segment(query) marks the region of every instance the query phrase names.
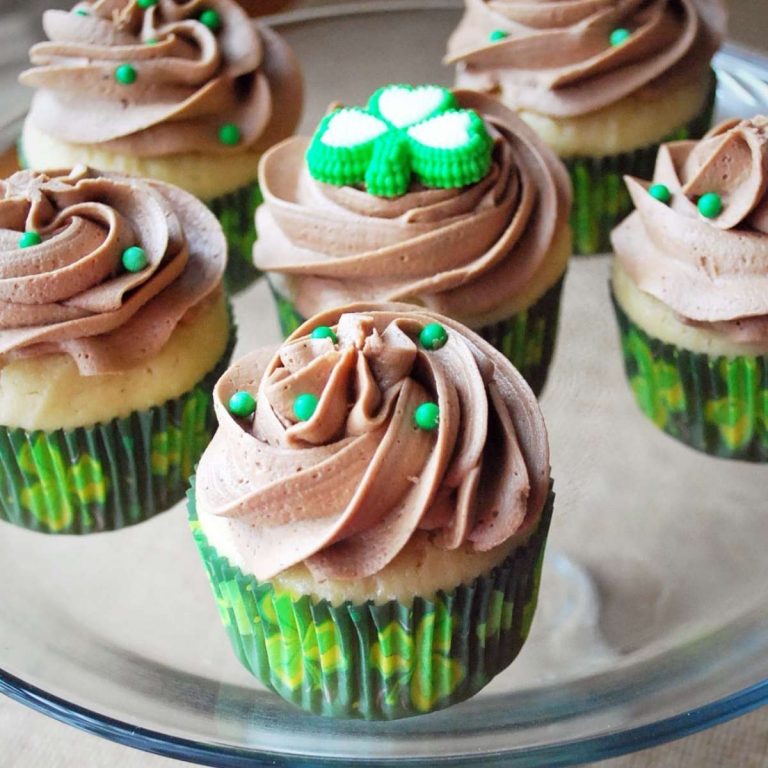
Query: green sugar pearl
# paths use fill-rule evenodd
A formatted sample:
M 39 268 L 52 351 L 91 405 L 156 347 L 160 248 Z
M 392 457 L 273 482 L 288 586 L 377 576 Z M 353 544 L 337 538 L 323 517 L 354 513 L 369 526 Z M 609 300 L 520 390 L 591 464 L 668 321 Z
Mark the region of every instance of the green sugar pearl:
M 81 16 L 89 16 L 90 14 L 87 9 L 83 8 L 78 8 L 74 10 L 74 14 Z
M 434 351 L 443 347 L 446 343 L 448 339 L 448 334 L 445 328 L 440 323 L 428 323 L 421 331 L 419 335 L 419 340 L 422 346 L 426 349 Z
M 328 326 L 318 326 L 311 332 L 310 337 L 313 339 L 323 339 L 327 338 L 331 340 L 333 344 L 338 344 L 338 339 L 334 331 Z
M 256 406 L 256 401 L 248 392 L 241 390 L 234 393 L 230 398 L 228 402 L 228 409 L 232 415 L 242 418 L 248 418 L 255 412 Z
M 496 29 L 490 33 L 488 38 L 490 42 L 497 42 L 508 37 L 510 34 L 502 30 Z
M 33 231 L 26 231 L 20 238 L 18 244 L 20 248 L 25 248 L 33 246 L 38 245 L 42 242 L 42 238 L 37 232 Z
M 145 10 L 157 4 L 158 0 L 137 0 L 137 4 L 141 9 Z
M 710 219 L 716 218 L 722 212 L 723 206 L 721 197 L 716 193 L 711 192 L 703 195 L 698 199 L 697 206 L 699 213 L 704 217 Z
M 617 28 L 611 32 L 609 40 L 610 41 L 610 45 L 615 47 L 624 44 L 631 36 L 631 32 L 625 28 Z
M 431 431 L 438 427 L 440 415 L 438 404 L 431 402 L 425 402 L 418 406 L 414 412 L 414 422 L 417 427 L 424 430 Z
M 200 22 L 214 32 L 220 29 L 221 25 L 221 18 L 218 12 L 212 9 L 206 9 L 198 17 Z
M 671 193 L 668 187 L 663 184 L 654 184 L 648 189 L 648 193 L 657 200 L 665 204 L 669 203 L 671 199 Z
M 129 272 L 136 273 L 144 269 L 148 265 L 148 260 L 144 249 L 138 246 L 131 246 L 123 251 L 121 259 L 124 268 Z
M 237 145 L 241 139 L 241 132 L 237 125 L 233 123 L 226 123 L 219 128 L 219 139 L 221 143 L 230 146 Z
M 117 82 L 124 85 L 131 85 L 137 80 L 137 72 L 134 66 L 126 63 L 119 66 L 115 69 L 114 76 Z
M 311 393 L 303 393 L 296 397 L 293 406 L 293 410 L 294 414 L 299 421 L 308 421 L 314 414 L 317 408 L 320 399 L 315 395 Z

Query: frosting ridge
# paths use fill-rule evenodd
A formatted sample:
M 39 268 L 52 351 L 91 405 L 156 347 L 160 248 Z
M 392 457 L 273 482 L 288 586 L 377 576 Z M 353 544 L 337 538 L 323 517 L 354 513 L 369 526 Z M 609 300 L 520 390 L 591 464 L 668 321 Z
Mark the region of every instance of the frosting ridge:
M 599 110 L 664 77 L 665 87 L 673 77 L 690 77 L 690 72 L 705 70 L 718 45 L 726 17 L 719 0 L 541 0 L 466 0 L 464 16 L 449 40 L 446 62 L 458 64 L 457 83 L 461 86 L 486 91 L 502 90 L 504 101 L 517 110 L 528 110 L 556 117 L 571 117 Z M 619 44 L 610 44 L 611 33 L 619 30 L 631 33 Z
M 0 357 L 65 352 L 75 360 L 82 376 L 124 370 L 153 355 L 162 347 L 184 315 L 219 288 L 225 262 L 226 247 L 221 229 L 212 214 L 190 194 L 165 184 L 94 171 L 82 166 L 69 171 L 19 172 L 0 182 Z M 147 264 L 134 273 L 121 266 L 125 249 L 140 246 Z M 36 232 L 41 242 L 23 248 L 19 241 L 24 232 Z
M 460 107 L 475 110 L 484 120 L 494 142 L 490 170 L 482 180 L 456 189 L 427 188 L 414 181 L 406 193 L 396 198 L 378 197 L 357 186 L 334 186 L 314 180 L 307 171 L 305 158 L 308 142 L 302 138 L 289 139 L 266 153 L 260 166 L 260 183 L 266 202 L 256 212 L 259 237 L 254 249 L 254 261 L 260 269 L 282 276 L 289 282 L 292 301 L 306 318 L 328 307 L 363 299 L 371 301 L 411 301 L 443 313 L 462 317 L 491 312 L 520 295 L 537 275 L 547 268 L 547 255 L 566 230 L 572 190 L 566 171 L 554 155 L 514 113 L 484 94 L 457 91 L 457 101 Z
M 707 326 L 745 342 L 768 339 L 768 164 L 768 118 L 758 117 L 746 121 L 731 120 L 716 127 L 700 141 L 684 141 L 661 145 L 653 181 L 666 186 L 672 195 L 668 206 L 647 193 L 651 184 L 629 177 L 626 181 L 636 209 L 611 235 L 618 260 L 638 287 L 672 308 L 684 322 Z M 696 205 L 709 192 L 722 200 L 722 212 L 707 219 Z
M 545 427 L 534 395 L 511 364 L 479 337 L 449 319 L 400 304 L 356 305 L 326 313 L 299 328 L 276 353 L 262 350 L 235 363 L 216 385 L 214 400 L 220 426 L 197 471 L 196 494 L 201 519 L 225 528 L 257 579 L 266 579 L 302 561 L 317 578 L 357 578 L 377 573 L 398 554 L 417 531 L 427 531 L 435 545 L 451 550 L 464 545 L 485 552 L 515 536 L 524 537 L 536 525 L 548 492 L 549 458 Z M 239 390 L 258 391 L 256 413 L 252 421 L 235 418 L 226 407 L 230 397 Z M 425 350 L 417 341 L 424 325 L 438 321 L 448 330 L 448 341 L 438 350 Z M 414 409 L 428 400 L 439 405 L 439 425 L 435 431 L 414 426 Z M 291 409 L 296 396 L 309 392 L 318 396 L 318 406 L 309 420 L 299 421 Z M 310 337 L 316 325 L 331 325 L 338 341 Z
M 98 144 L 106 149 L 145 158 L 187 152 L 225 153 L 251 149 L 259 151 L 290 134 L 299 120 L 302 99 L 301 72 L 287 44 L 267 27 L 253 22 L 233 0 L 161 0 L 143 10 L 135 0 L 99 0 L 82 8 L 88 15 L 50 9 L 43 14 L 43 25 L 49 41 L 34 45 L 29 54 L 34 67 L 21 74 L 21 83 L 37 88 L 28 117 L 40 130 L 63 141 L 76 144 Z M 223 125 L 236 125 L 238 140 L 229 144 L 218 136 Z M 135 79 L 129 83 L 120 82 L 115 73 L 119 66 L 130 65 Z M 219 25 L 212 28 L 201 21 L 204 13 L 213 13 Z

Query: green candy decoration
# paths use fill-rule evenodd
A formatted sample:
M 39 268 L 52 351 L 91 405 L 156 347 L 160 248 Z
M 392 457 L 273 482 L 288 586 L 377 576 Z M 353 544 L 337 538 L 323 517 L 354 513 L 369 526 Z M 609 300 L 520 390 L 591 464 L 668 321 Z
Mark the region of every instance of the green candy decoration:
M 317 408 L 320 399 L 315 395 L 311 393 L 302 393 L 295 399 L 293 407 L 294 414 L 299 421 L 308 421 L 314 414 Z
M 238 126 L 233 123 L 226 123 L 219 128 L 219 139 L 221 143 L 230 146 L 235 146 L 241 141 L 241 132 Z
M 710 219 L 716 218 L 722 212 L 723 206 L 721 197 L 716 193 L 711 192 L 705 194 L 700 197 L 697 203 L 697 207 L 700 214 L 704 217 Z
M 407 192 L 414 175 L 424 186 L 438 188 L 457 188 L 477 182 L 487 174 L 491 164 L 492 140 L 482 119 L 474 110 L 459 109 L 454 95 L 450 90 L 436 86 L 389 85 L 376 91 L 365 108 L 355 107 L 338 109 L 323 118 L 311 141 L 307 154 L 309 173 L 319 181 L 337 186 L 365 184 L 369 193 L 381 197 L 396 197 Z
M 141 9 L 145 10 L 157 4 L 158 0 L 137 0 L 137 4 Z
M 248 392 L 241 390 L 234 393 L 230 398 L 228 402 L 228 408 L 231 414 L 240 418 L 248 418 L 255 412 L 256 406 L 256 401 Z
M 648 190 L 650 195 L 661 203 L 668 204 L 671 199 L 671 192 L 667 186 L 659 183 L 651 186 Z
M 199 21 L 214 32 L 218 31 L 221 27 L 222 24 L 220 14 L 216 11 L 212 9 L 206 9 L 198 17 Z
M 495 29 L 490 33 L 488 38 L 490 42 L 497 42 L 506 38 L 509 36 L 509 33 L 499 29 Z
M 419 428 L 428 431 L 434 430 L 438 427 L 440 414 L 438 404 L 431 402 L 425 402 L 418 406 L 414 412 L 414 423 Z
M 445 345 L 448 339 L 448 334 L 444 326 L 438 323 L 428 323 L 421 331 L 419 335 L 419 339 L 422 346 L 426 349 L 433 351 L 440 349 Z
M 338 343 L 338 338 L 334 331 L 328 326 L 319 326 L 314 328 L 310 335 L 311 339 L 323 339 L 327 338 L 331 340 L 334 345 Z
M 138 246 L 131 246 L 123 251 L 121 259 L 123 267 L 129 272 L 136 273 L 144 269 L 148 265 L 148 261 L 145 250 Z
M 610 36 L 609 41 L 611 46 L 616 47 L 625 43 L 631 36 L 630 30 L 623 28 L 618 28 L 613 30 Z
M 89 16 L 90 14 L 87 9 L 83 8 L 77 8 L 73 10 L 75 14 L 81 16 Z
M 157 38 L 150 38 L 144 41 L 146 45 L 151 45 L 149 46 L 157 45 L 159 41 L 158 40 Z
M 126 63 L 117 67 L 114 73 L 114 77 L 117 82 L 123 85 L 132 85 L 137 79 L 137 70 L 130 64 Z
M 42 242 L 41 236 L 35 231 L 26 231 L 20 238 L 18 243 L 20 248 L 25 248 L 38 245 Z

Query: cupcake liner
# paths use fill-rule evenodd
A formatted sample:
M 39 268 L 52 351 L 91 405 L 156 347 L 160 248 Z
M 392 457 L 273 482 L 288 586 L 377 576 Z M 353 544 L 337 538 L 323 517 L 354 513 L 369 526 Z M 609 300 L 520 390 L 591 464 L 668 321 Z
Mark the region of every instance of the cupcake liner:
M 242 291 L 255 281 L 262 273 L 253 265 L 252 250 L 257 237 L 255 222 L 255 210 L 263 200 L 259 184 L 255 182 L 205 202 L 220 222 L 228 243 L 228 258 L 225 276 L 225 284 L 231 294 Z
M 468 584 L 437 593 L 433 600 L 415 596 L 410 606 L 393 600 L 383 604 L 346 602 L 338 606 L 276 589 L 271 583 L 261 583 L 230 564 L 208 542 L 195 514 L 194 485 L 189 494 L 190 524 L 232 646 L 241 663 L 267 687 L 303 709 L 319 715 L 374 720 L 391 720 L 435 711 L 471 697 L 511 663 L 518 654 L 528 634 L 536 605 L 545 545 L 555 496 L 551 491 L 538 527 L 526 544 L 516 549 L 503 563 Z
M 650 336 L 631 320 L 614 299 L 614 306 L 619 325 L 626 374 L 638 405 L 645 415 L 667 434 L 696 449 L 711 455 L 754 462 L 768 462 L 768 356 L 710 356 L 689 351 Z
M 214 369 L 189 391 L 158 406 L 90 427 L 51 431 L 31 431 L 0 426 L 0 518 L 25 528 L 50 534 L 83 534 L 114 530 L 143 521 L 171 507 L 185 496 L 189 476 L 216 429 L 211 392 L 215 383 L 227 367 L 235 342 L 234 328 L 225 353 Z
M 541 298 L 528 308 L 500 322 L 473 330 L 506 356 L 524 377 L 535 394 L 539 396 L 544 388 L 553 355 L 559 322 L 560 302 L 564 277 L 562 277 Z
M 564 275 L 538 300 L 527 309 L 496 323 L 472 329 L 507 357 L 524 377 L 538 397 L 544 387 L 553 355 L 559 321 L 560 301 L 564 279 Z M 269 280 L 270 286 L 275 302 L 281 329 L 286 338 L 305 322 L 289 299 L 279 293 Z
M 661 143 L 701 137 L 710 128 L 714 110 L 716 83 L 713 73 L 711 92 L 704 109 L 688 123 L 656 143 L 633 151 L 602 157 L 577 156 L 563 159 L 571 178 L 574 193 L 571 221 L 574 241 L 574 253 L 585 255 L 607 252 L 611 248 L 609 236 L 611 231 L 632 209 L 631 200 L 623 180 L 624 174 L 646 179 L 653 178 L 656 159 Z

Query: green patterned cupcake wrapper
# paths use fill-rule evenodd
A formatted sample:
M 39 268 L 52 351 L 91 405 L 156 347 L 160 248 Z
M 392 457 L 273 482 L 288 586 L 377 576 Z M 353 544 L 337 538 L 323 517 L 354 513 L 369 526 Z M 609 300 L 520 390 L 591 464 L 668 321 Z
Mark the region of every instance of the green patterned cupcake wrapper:
M 228 258 L 225 276 L 225 284 L 231 294 L 242 291 L 254 282 L 262 273 L 253 265 L 252 249 L 257 237 L 255 222 L 255 210 L 264 201 L 257 181 L 234 191 L 206 201 L 207 205 L 219 220 L 227 240 L 228 248 Z
M 640 409 L 663 431 L 691 447 L 711 455 L 754 462 L 768 462 L 768 355 L 760 356 L 715 357 L 689 351 L 650 336 L 633 323 L 614 299 L 614 305 L 619 325 L 626 374 Z
M 538 397 L 544 387 L 553 355 L 559 321 L 560 301 L 564 279 L 563 275 L 541 298 L 528 308 L 497 323 L 472 329 L 505 355 L 521 373 Z M 275 289 L 270 281 L 282 332 L 287 337 L 305 322 L 292 303 Z
M 603 157 L 580 156 L 563 159 L 571 178 L 574 195 L 571 220 L 574 242 L 574 253 L 586 255 L 608 252 L 611 248 L 609 235 L 611 231 L 633 208 L 623 177 L 629 175 L 644 179 L 652 179 L 660 143 L 702 137 L 711 125 L 714 110 L 716 83 L 713 72 L 711 93 L 703 111 L 688 123 L 664 138 L 661 142 L 629 152 Z
M 514 551 L 502 564 L 468 584 L 437 593 L 433 600 L 415 597 L 411 606 L 393 600 L 382 605 L 345 603 L 339 606 L 275 589 L 271 583 L 261 583 L 232 565 L 209 544 L 195 515 L 193 489 L 190 493 L 190 523 L 197 546 L 208 573 L 221 616 L 237 657 L 264 685 L 298 707 L 319 715 L 374 720 L 389 720 L 427 713 L 458 703 L 474 695 L 516 658 L 528 634 L 536 605 L 546 539 L 551 517 L 554 494 L 550 492 L 539 526 L 527 543 Z
M 82 534 L 114 530 L 143 521 L 169 508 L 183 498 L 195 466 L 216 428 L 211 393 L 214 384 L 227 367 L 236 340 L 233 329 L 226 352 L 215 368 L 188 392 L 159 406 L 91 427 L 51 431 L 31 431 L 0 427 L 0 518 L 25 528 L 45 533 Z

